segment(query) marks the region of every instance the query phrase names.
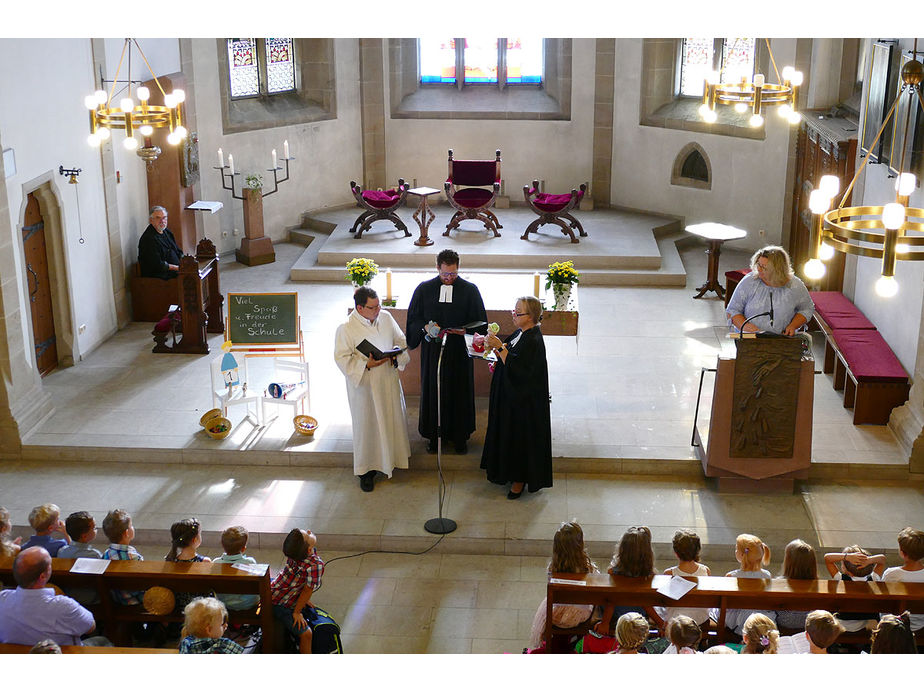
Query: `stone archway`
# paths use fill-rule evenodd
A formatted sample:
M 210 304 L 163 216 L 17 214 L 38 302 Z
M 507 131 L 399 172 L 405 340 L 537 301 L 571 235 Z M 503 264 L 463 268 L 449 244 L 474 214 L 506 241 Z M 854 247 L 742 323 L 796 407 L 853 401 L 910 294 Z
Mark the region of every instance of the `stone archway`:
M 682 148 L 675 158 L 671 174 L 671 184 L 707 190 L 711 190 L 712 174 L 711 163 L 707 154 L 700 144 L 692 142 Z

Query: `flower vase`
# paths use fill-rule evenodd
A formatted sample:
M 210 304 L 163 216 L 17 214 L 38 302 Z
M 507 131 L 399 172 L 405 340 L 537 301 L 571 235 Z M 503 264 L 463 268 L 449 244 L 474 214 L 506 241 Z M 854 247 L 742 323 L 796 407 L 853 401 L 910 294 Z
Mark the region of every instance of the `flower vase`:
M 572 288 L 571 284 L 566 284 L 554 283 L 552 286 L 554 298 L 554 311 L 562 311 L 567 309 L 568 304 Z
M 365 282 L 361 281 L 354 280 L 350 281 L 354 290 L 354 291 L 359 288 L 365 285 Z

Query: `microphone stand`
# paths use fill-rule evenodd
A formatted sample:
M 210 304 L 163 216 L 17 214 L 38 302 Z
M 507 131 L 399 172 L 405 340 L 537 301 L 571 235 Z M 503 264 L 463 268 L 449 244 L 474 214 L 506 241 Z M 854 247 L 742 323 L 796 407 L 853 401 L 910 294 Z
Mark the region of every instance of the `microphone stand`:
M 438 517 L 427 520 L 424 525 L 424 529 L 430 533 L 444 535 L 457 530 L 457 522 L 442 516 L 444 499 L 446 491 L 446 486 L 441 465 L 442 443 L 441 408 L 441 365 L 448 331 L 444 330 L 442 335 L 437 366 L 437 452 L 438 474 Z

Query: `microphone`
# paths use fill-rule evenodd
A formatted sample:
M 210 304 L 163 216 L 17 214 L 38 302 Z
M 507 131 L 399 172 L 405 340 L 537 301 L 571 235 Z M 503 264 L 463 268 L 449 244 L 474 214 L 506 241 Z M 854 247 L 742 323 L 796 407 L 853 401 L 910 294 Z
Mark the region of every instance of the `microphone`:
M 743 327 L 754 319 L 758 317 L 765 316 L 771 316 L 771 323 L 772 321 L 772 311 L 767 311 L 757 314 L 753 315 L 745 320 L 742 324 L 739 329 L 739 335 L 743 334 Z
M 772 289 L 769 291 L 770 303 L 769 316 L 771 325 L 772 327 L 774 320 L 773 297 Z

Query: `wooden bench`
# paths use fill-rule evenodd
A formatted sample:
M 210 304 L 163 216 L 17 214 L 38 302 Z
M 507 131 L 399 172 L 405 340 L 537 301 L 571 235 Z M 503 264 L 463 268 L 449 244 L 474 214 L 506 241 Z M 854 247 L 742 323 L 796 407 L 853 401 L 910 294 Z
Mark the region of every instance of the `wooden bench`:
M 573 629 L 561 629 L 552 625 L 552 605 L 557 604 L 579 604 L 651 607 L 718 607 L 719 615 L 715 629 L 703 636 L 714 642 L 724 642 L 736 637 L 724 626 L 728 609 L 810 611 L 816 609 L 846 612 L 902 613 L 906 609 L 913 613 L 924 613 L 924 583 L 878 582 L 849 582 L 825 580 L 750 579 L 712 576 L 684 578 L 698 585 L 677 601 L 657 592 L 658 588 L 666 586 L 672 578 L 667 575 L 657 575 L 650 578 L 616 577 L 605 574 L 553 574 L 548 578 L 546 625 L 544 635 L 546 643 L 553 643 L 556 637 L 587 631 L 587 623 Z M 844 633 L 838 642 L 858 641 L 856 634 Z M 924 629 L 916 635 L 918 643 L 924 643 Z M 860 636 L 865 643 L 866 634 Z
M 825 352 L 823 366 L 823 372 L 828 374 L 833 373 L 836 356 L 831 337 L 833 330 L 840 329 L 876 330 L 876 326 L 846 297 L 839 291 L 817 291 L 809 293 L 816 307 L 813 317 L 809 324 L 809 329 L 818 329 L 825 335 Z
M 132 265 L 130 284 L 132 311 L 132 320 L 138 322 L 156 322 L 163 318 L 171 305 L 179 305 L 179 278 L 163 279 L 155 277 L 143 277 L 140 273 L 140 266 L 137 262 Z
M 80 646 L 66 645 L 61 647 L 62 654 L 178 654 L 178 649 L 156 648 L 115 647 Z M 15 644 L 0 643 L 0 654 L 28 654 L 32 646 Z
M 98 625 L 104 627 L 107 636 L 118 646 L 131 645 L 130 624 L 140 622 L 183 622 L 183 613 L 178 610 L 165 615 L 150 614 L 140 605 L 122 605 L 113 600 L 111 590 L 142 591 L 154 586 L 162 586 L 174 591 L 197 594 L 210 592 L 259 595 L 261 606 L 256 609 L 230 612 L 233 623 L 254 624 L 260 625 L 263 634 L 262 651 L 266 654 L 274 649 L 274 623 L 271 598 L 269 568 L 261 575 L 255 575 L 228 564 L 210 563 L 178 563 L 159 561 L 112 561 L 104 573 L 98 575 L 69 572 L 75 560 L 53 558 L 52 563 L 52 577 L 50 582 L 64 589 L 78 587 L 95 589 L 99 597 L 99 603 L 86 607 L 93 613 Z M 0 581 L 7 585 L 15 585 L 12 573 L 13 557 L 0 559 Z

